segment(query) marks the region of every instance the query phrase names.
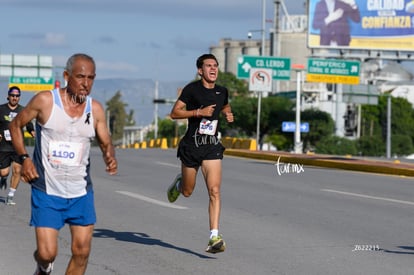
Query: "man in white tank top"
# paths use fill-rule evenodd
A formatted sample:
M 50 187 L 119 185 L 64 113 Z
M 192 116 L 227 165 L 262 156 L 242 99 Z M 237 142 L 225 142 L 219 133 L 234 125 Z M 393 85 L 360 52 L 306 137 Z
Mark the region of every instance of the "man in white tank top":
M 22 180 L 31 184 L 32 190 L 32 212 L 30 224 L 35 227 L 37 249 L 34 254 L 37 265 L 35 274 L 50 274 L 53 268 L 53 262 L 57 255 L 58 245 L 58 232 L 65 224 L 69 224 L 72 237 L 72 255 L 65 274 L 84 274 L 86 270 L 96 218 L 93 193 L 92 183 L 89 173 L 89 153 L 92 139 L 96 137 L 103 154 L 107 172 L 112 175 L 117 174 L 117 163 L 114 149 L 105 119 L 105 113 L 102 105 L 89 96 L 95 79 L 95 63 L 92 57 L 85 54 L 74 54 L 68 59 L 63 76 L 67 83 L 66 87 L 49 91 L 43 91 L 36 94 L 27 105 L 16 117 L 9 126 L 14 146 L 22 163 Z M 23 141 L 21 128 L 33 119 L 36 119 L 36 126 L 37 136 L 32 160 L 28 154 Z

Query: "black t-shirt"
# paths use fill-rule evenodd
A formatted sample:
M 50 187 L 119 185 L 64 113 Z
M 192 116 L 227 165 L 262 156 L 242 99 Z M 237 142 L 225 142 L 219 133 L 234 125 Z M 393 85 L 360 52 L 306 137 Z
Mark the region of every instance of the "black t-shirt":
M 200 131 L 200 124 L 203 119 L 210 121 L 217 121 L 217 126 L 214 132 L 209 134 L 212 135 L 217 136 L 219 129 L 219 119 L 221 111 L 224 106 L 228 104 L 228 91 L 225 87 L 217 85 L 213 88 L 209 89 L 203 86 L 201 80 L 199 80 L 188 84 L 185 86 L 179 98 L 179 100 L 183 101 L 186 105 L 186 110 L 192 110 L 201 109 L 207 106 L 211 105 L 216 104 L 215 109 L 211 117 L 192 117 L 188 119 L 188 128 L 184 138 L 188 141 L 194 140 L 194 135 L 204 135 L 199 133 Z
M 7 152 L 14 151 L 14 148 L 11 141 L 9 137 L 10 134 L 9 129 L 9 125 L 10 123 L 14 118 L 24 107 L 20 105 L 16 105 L 18 106 L 14 109 L 11 109 L 7 103 L 5 104 L 0 105 L 0 133 L 2 137 L 0 141 L 0 151 Z M 26 125 L 27 131 L 32 132 L 34 129 L 33 125 L 31 122 Z

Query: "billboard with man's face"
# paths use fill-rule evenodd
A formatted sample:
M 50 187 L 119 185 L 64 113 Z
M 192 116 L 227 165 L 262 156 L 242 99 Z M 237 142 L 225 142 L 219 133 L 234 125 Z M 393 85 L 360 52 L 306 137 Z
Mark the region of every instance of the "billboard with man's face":
M 308 43 L 308 48 L 324 48 L 382 50 L 414 51 L 414 0 L 309 0 L 309 14 Z

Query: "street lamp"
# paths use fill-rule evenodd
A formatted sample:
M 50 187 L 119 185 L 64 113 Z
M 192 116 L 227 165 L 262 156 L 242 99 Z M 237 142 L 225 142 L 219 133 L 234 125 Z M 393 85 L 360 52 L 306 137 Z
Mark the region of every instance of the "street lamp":
M 252 33 L 255 32 L 260 32 L 261 34 L 261 56 L 264 56 L 265 54 L 265 37 L 266 19 L 266 0 L 262 0 L 262 28 L 258 30 L 250 30 L 247 35 L 249 40 L 250 39 L 252 38 Z
M 260 51 L 261 51 L 260 55 L 263 56 L 265 55 L 264 50 L 265 52 L 265 31 L 264 29 L 260 29 L 258 30 L 249 30 L 247 34 L 248 39 L 252 39 L 253 33 L 258 32 L 262 33 L 261 34 L 261 47 Z
M 261 56 L 264 56 L 265 50 L 265 25 L 266 21 L 265 16 L 266 18 L 265 8 L 266 4 L 266 0 L 262 0 L 262 28 L 259 30 L 252 30 L 248 32 L 248 37 L 250 40 L 252 36 L 252 32 L 261 32 L 261 41 L 262 39 L 261 46 Z M 261 106 L 261 102 L 262 92 L 258 91 L 258 101 L 257 120 L 256 141 L 258 151 L 260 148 L 260 142 L 259 144 L 260 138 L 260 120 Z

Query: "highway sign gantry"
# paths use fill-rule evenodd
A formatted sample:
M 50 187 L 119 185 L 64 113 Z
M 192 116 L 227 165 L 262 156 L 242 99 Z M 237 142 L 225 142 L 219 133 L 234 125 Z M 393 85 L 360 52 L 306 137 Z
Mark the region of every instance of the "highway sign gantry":
M 319 59 L 309 58 L 308 61 L 308 65 L 306 79 L 309 82 L 337 83 L 340 84 L 351 84 L 355 85 L 359 84 L 360 76 L 360 62 L 358 61 L 341 60 L 335 59 Z
M 273 73 L 271 78 L 274 80 L 290 80 L 291 68 L 291 63 L 290 58 L 273 57 L 265 56 L 255 56 L 243 55 L 238 58 L 237 67 L 237 78 L 248 79 L 250 75 L 250 69 L 254 68 L 261 69 L 271 69 Z

